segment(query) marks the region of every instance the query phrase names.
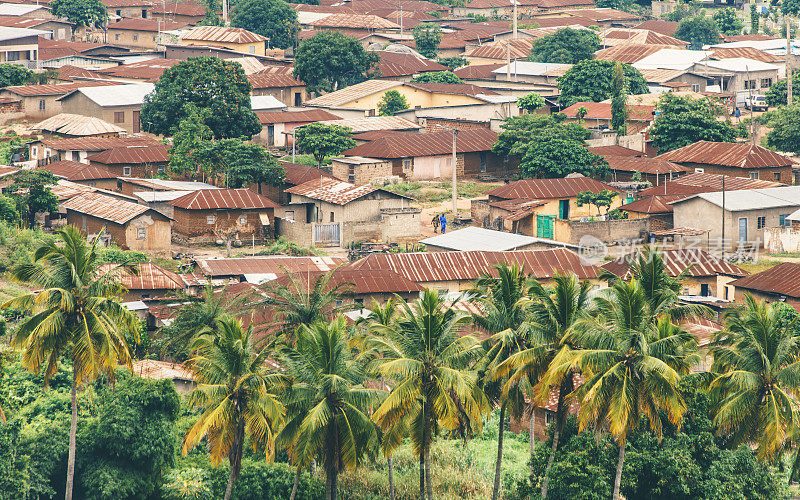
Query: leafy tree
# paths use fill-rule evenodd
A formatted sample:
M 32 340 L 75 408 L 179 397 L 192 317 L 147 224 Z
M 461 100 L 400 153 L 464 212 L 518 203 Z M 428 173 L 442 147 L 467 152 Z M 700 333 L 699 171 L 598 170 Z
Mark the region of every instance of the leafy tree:
M 441 27 L 437 24 L 429 23 L 421 23 L 414 27 L 412 32 L 416 48 L 419 53 L 425 57 L 431 59 L 435 59 L 437 55 L 438 47 L 441 41 L 442 35 Z
M 0 87 L 15 86 L 26 84 L 33 75 L 31 71 L 18 64 L 4 63 L 0 65 Z
M 760 17 L 758 13 L 758 8 L 756 4 L 750 4 L 750 34 L 758 34 L 760 27 Z
M 792 16 L 797 16 L 800 12 L 800 2 L 797 0 L 785 0 L 781 2 L 781 10 L 784 14 Z
M 554 115 L 534 114 L 526 114 L 505 119 L 500 126 L 503 131 L 498 135 L 498 142 L 493 145 L 492 151 L 499 155 L 504 156 L 514 155 L 523 156 L 532 142 L 546 141 L 559 139 L 581 143 L 588 139 L 590 134 L 588 130 L 576 123 L 572 122 L 567 123 L 557 121 Z
M 551 34 L 542 37 L 533 42 L 530 60 L 537 62 L 575 64 L 582 61 L 593 59 L 595 53 L 600 47 L 600 38 L 593 30 L 562 28 Z
M 123 498 L 134 496 L 147 497 L 154 494 L 164 475 L 174 462 L 177 439 L 173 426 L 180 412 L 180 400 L 171 380 L 152 381 L 129 375 L 115 385 L 114 389 L 109 388 L 100 390 L 98 414 L 82 427 L 78 437 L 81 443 L 81 450 L 79 459 L 80 481 L 88 499 Z
M 405 97 L 396 90 L 389 90 L 384 95 L 378 104 L 378 111 L 381 116 L 391 116 L 401 111 L 408 109 L 409 107 L 408 103 Z
M 371 346 L 379 356 L 376 369 L 380 375 L 396 382 L 395 386 L 384 402 L 373 412 L 373 419 L 385 433 L 384 438 L 392 440 L 385 447 L 396 448 L 409 429 L 413 452 L 420 459 L 420 498 L 432 499 L 432 480 L 430 472 L 430 450 L 432 441 L 442 428 L 454 431 L 466 425 L 477 431 L 482 424 L 482 413 L 488 409 L 488 403 L 473 373 L 464 370 L 466 364 L 481 353 L 475 338 L 460 335 L 460 330 L 470 319 L 466 313 L 452 309 L 436 291 L 427 289 L 414 304 L 401 303 L 402 314 L 394 326 L 373 325 L 376 336 L 370 340 Z
M 360 41 L 336 31 L 323 31 L 300 43 L 296 53 L 293 75 L 298 79 L 306 83 L 309 91 L 318 91 L 331 92 L 364 81 L 373 71 L 373 66 L 379 62 L 379 56 L 373 52 L 366 51 Z
M 604 178 L 608 173 L 608 162 L 600 156 L 587 150 L 583 144 L 573 141 L 561 139 L 555 139 L 548 141 L 530 143 L 523 155 L 519 166 L 521 175 L 526 178 L 560 178 L 572 173 L 580 173 L 587 176 Z
M 464 83 L 460 78 L 450 71 L 441 71 L 439 72 L 428 72 L 422 73 L 412 78 L 412 83 L 435 83 L 458 84 L 462 84 Z
M 261 131 L 261 125 L 251 108 L 250 93 L 252 89 L 240 64 L 213 57 L 202 56 L 188 59 L 166 70 L 155 85 L 154 91 L 146 96 L 142 107 L 140 120 L 146 130 L 153 133 L 172 136 L 178 133 L 180 124 L 193 111 L 186 105 L 193 104 L 199 114 L 208 109 L 208 114 L 201 114 L 204 124 L 210 128 L 215 138 L 249 138 Z
M 285 176 L 285 171 L 275 160 L 264 147 L 237 139 L 229 139 L 220 141 L 215 144 L 221 161 L 227 168 L 227 182 L 229 187 L 234 188 L 244 187 L 249 184 L 257 184 L 258 193 L 261 194 L 263 184 L 275 186 L 282 186 Z
M 605 208 L 606 214 L 613 203 L 614 199 L 618 196 L 618 192 L 611 190 L 603 190 L 596 193 L 589 191 L 585 191 L 578 193 L 577 200 L 577 205 L 582 206 L 585 204 L 594 205 L 598 210 L 598 215 L 600 215 L 601 208 Z
M 136 330 L 136 317 L 115 299 L 125 290 L 113 277 L 114 271 L 100 273 L 98 257 L 98 237 L 89 245 L 75 226 L 67 226 L 55 234 L 59 244 L 54 241 L 47 242 L 37 249 L 33 263 L 20 263 L 11 271 L 14 279 L 41 287 L 41 291 L 28 293 L 14 298 L 4 303 L 1 309 L 15 309 L 28 311 L 33 314 L 18 327 L 13 340 L 14 345 L 22 349 L 23 365 L 35 373 L 46 363 L 44 378 L 45 385 L 57 370 L 59 358 L 64 354 L 72 361 L 71 418 L 66 485 L 66 499 L 72 498 L 75 463 L 77 424 L 77 389 L 79 385 L 93 381 L 100 373 L 112 373 L 120 363 L 131 367 L 130 355 L 124 333 Z
M 762 116 L 764 120 L 771 129 L 767 135 L 766 139 L 768 147 L 781 151 L 797 154 L 800 154 L 800 105 L 794 104 L 791 106 L 783 106 Z
M 354 469 L 360 462 L 364 454 L 377 444 L 376 430 L 367 414 L 370 404 L 378 401 L 379 394 L 376 390 L 365 388 L 365 358 L 354 357 L 348 343 L 348 327 L 344 317 L 340 315 L 329 322 L 319 321 L 310 327 L 304 326 L 300 329 L 295 349 L 283 349 L 280 354 L 281 363 L 286 369 L 289 386 L 286 399 L 289 417 L 278 439 L 287 446 L 293 465 L 307 468 L 316 457 L 321 456 L 326 472 L 326 498 L 338 499 L 338 475 L 342 469 Z
M 79 27 L 84 26 L 88 27 L 93 26 L 98 27 L 102 27 L 106 25 L 108 17 L 107 11 L 105 5 L 98 0 L 53 0 L 50 5 L 51 6 L 53 15 L 65 18 L 71 23 Z
M 578 119 L 579 124 L 582 124 L 583 122 L 584 117 L 587 115 L 588 111 L 586 107 L 584 106 L 580 106 L 576 111 L 575 117 Z
M 767 104 L 771 107 L 775 107 L 787 104 L 787 90 L 786 79 L 781 79 L 776 82 L 769 88 L 765 94 Z M 793 77 L 793 88 L 800 88 L 800 72 L 792 71 Z M 793 93 L 793 104 L 800 100 L 800 95 L 797 93 Z
M 734 128 L 729 124 L 716 118 L 724 112 L 724 108 L 715 100 L 708 98 L 694 99 L 687 96 L 677 96 L 671 93 L 666 93 L 659 99 L 658 108 L 660 112 L 649 131 L 654 145 L 661 152 L 677 149 L 702 140 L 718 142 L 734 142 L 736 135 Z
M 534 92 L 531 92 L 517 99 L 517 107 L 526 111 L 530 113 L 545 106 L 545 102 L 543 98 L 538 94 Z
M 206 142 L 212 139 L 214 132 L 204 123 L 210 116 L 210 109 L 206 108 L 201 110 L 191 103 L 185 106 L 186 115 L 179 123 L 177 131 L 174 136 L 170 152 L 169 162 L 167 167 L 170 174 L 177 177 L 183 177 L 192 180 L 198 179 L 201 171 L 198 154 Z
M 612 116 L 611 125 L 612 129 L 616 131 L 618 135 L 622 136 L 626 135 L 627 127 L 626 127 L 628 115 L 627 104 L 627 98 L 626 81 L 621 63 L 616 63 L 613 69 L 612 84 L 611 112 Z
M 451 57 L 440 58 L 436 61 L 443 65 L 448 67 L 452 72 L 462 67 L 468 66 L 469 62 L 464 57 L 456 56 Z
M 355 147 L 356 143 L 352 138 L 352 132 L 349 128 L 337 125 L 328 125 L 320 123 L 311 123 L 295 130 L 296 147 L 302 152 L 312 154 L 317 162 L 318 167 L 321 167 L 324 160 L 328 157 L 337 155 L 346 150 Z
M 29 227 L 33 229 L 36 213 L 53 213 L 58 211 L 58 200 L 51 190 L 51 186 L 57 183 L 56 177 L 46 170 L 33 170 L 21 170 L 14 175 L 14 181 L 7 191 L 17 204 L 17 210 L 26 218 Z
M 736 10 L 732 7 L 714 10 L 712 18 L 716 25 L 719 32 L 726 35 L 736 35 L 740 34 L 744 26 L 744 22 L 738 15 Z M 757 24 L 756 26 L 756 33 L 757 31 Z
M 611 98 L 613 86 L 612 84 L 614 67 L 617 63 L 613 61 L 595 60 L 584 60 L 577 63 L 558 79 L 558 83 L 561 94 L 558 102 L 565 107 L 580 101 L 588 101 L 599 102 Z M 644 94 L 648 92 L 647 84 L 640 72 L 628 64 L 622 64 L 622 70 L 628 85 L 628 93 L 632 95 Z
M 0 220 L 13 225 L 18 225 L 20 221 L 20 216 L 17 210 L 16 202 L 11 197 L 0 195 Z
M 228 317 L 219 319 L 219 326 L 216 333 L 200 334 L 191 344 L 192 356 L 185 364 L 199 383 L 190 396 L 190 405 L 202 411 L 200 417 L 187 433 L 184 441 L 183 455 L 196 446 L 205 438 L 208 443 L 212 464 L 216 466 L 226 455 L 231 468 L 224 499 L 229 500 L 235 483 L 241 470 L 242 458 L 246 440 L 256 449 L 262 449 L 268 459 L 274 454 L 274 435 L 283 421 L 285 408 L 271 392 L 272 386 L 269 377 L 264 372 L 269 353 L 265 350 L 257 351 L 252 347 L 252 326 L 245 331 L 239 321 Z
M 231 26 L 245 29 L 268 38 L 271 45 L 280 48 L 285 49 L 294 46 L 298 28 L 297 11 L 288 4 L 282 0 L 245 0 L 235 6 L 231 20 Z
M 676 8 L 672 11 L 663 16 L 664 20 L 674 22 L 679 22 L 685 19 L 693 16 L 697 14 L 698 10 L 697 6 L 693 4 L 678 4 Z
M 698 47 L 707 44 L 717 43 L 719 40 L 719 35 L 718 26 L 714 19 L 702 15 L 699 15 L 681 20 L 674 34 L 676 38 L 689 42 L 693 46 Z

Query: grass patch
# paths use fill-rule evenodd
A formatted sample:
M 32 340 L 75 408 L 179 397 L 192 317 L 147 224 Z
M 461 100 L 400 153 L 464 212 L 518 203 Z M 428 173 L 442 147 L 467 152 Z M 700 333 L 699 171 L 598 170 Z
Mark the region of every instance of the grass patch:
M 417 201 L 423 203 L 436 203 L 451 199 L 452 185 L 447 182 L 415 181 L 411 181 L 394 184 L 388 184 L 382 187 L 389 191 L 414 198 Z M 459 182 L 457 186 L 457 190 L 459 198 L 475 198 L 498 186 L 498 183 L 466 182 Z
M 280 255 L 303 256 L 323 256 L 327 254 L 322 249 L 315 247 L 304 247 L 293 242 L 287 241 L 283 237 L 279 237 L 273 244 L 256 252 L 255 255 Z M 235 256 L 242 257 L 251 256 L 253 252 L 240 252 Z
M 748 262 L 734 263 L 739 267 L 753 274 L 764 271 L 782 263 L 781 261 L 771 260 L 760 258 L 755 262 Z
M 317 162 L 313 155 L 309 154 L 296 154 L 295 156 L 294 163 L 301 165 L 305 165 L 310 166 L 317 167 Z M 278 159 L 287 162 L 292 162 L 292 156 L 293 155 L 289 154 Z M 328 157 L 323 160 L 323 165 L 330 165 L 333 157 Z

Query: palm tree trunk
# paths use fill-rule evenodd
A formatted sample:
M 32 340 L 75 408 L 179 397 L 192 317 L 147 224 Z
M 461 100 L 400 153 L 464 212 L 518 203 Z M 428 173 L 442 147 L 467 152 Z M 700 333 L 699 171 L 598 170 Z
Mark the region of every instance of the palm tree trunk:
M 500 412 L 500 418 L 498 434 L 498 442 L 497 455 L 495 467 L 495 473 L 492 497 L 492 500 L 497 500 L 499 496 L 501 472 L 502 468 L 503 442 L 506 405 L 505 402 L 501 405 Z
M 69 446 L 66 485 L 65 500 L 71 500 L 73 495 L 73 487 L 75 466 L 76 444 L 77 422 L 77 374 L 73 366 L 73 379 L 71 389 L 71 421 L 69 437 Z
M 429 443 L 425 450 L 425 475 L 427 494 L 427 500 L 433 500 L 432 487 L 430 468 L 430 445 Z
M 393 477 L 393 466 L 391 457 L 387 457 L 388 472 L 389 488 L 389 500 L 395 500 L 395 493 Z
M 234 472 L 232 467 L 231 470 L 226 488 L 224 496 L 224 500 L 229 500 L 231 496 L 232 492 L 232 488 L 235 480 L 234 479 Z
M 531 402 L 530 409 L 529 433 L 530 459 L 531 457 L 530 473 L 532 477 L 534 473 L 534 464 L 533 460 L 535 456 L 535 423 L 536 409 L 535 405 Z
M 619 447 L 619 453 L 614 486 L 613 495 L 613 500 L 618 500 L 621 481 L 622 470 L 623 466 L 625 451 L 625 442 L 623 441 Z
M 231 496 L 233 486 L 240 473 L 244 441 L 244 420 L 238 417 L 235 434 L 229 455 L 229 459 L 231 470 L 225 493 L 224 500 L 229 500 Z
M 563 428 L 566 417 L 565 398 L 573 390 L 572 375 L 567 375 L 562 381 L 559 387 L 559 394 L 557 404 L 556 419 L 556 423 L 553 436 L 552 448 L 545 471 L 542 487 L 542 498 L 547 498 L 548 488 L 549 472 L 553 463 L 558 447 L 561 432 Z
M 420 493 L 420 500 L 425 500 L 426 496 L 425 481 L 424 456 L 424 452 L 421 452 L 419 458 L 420 460 L 419 465 L 420 477 L 419 481 Z
M 301 469 L 299 465 L 296 469 L 296 472 L 292 490 L 290 495 L 290 499 L 288 500 L 295 500 L 299 484 Z

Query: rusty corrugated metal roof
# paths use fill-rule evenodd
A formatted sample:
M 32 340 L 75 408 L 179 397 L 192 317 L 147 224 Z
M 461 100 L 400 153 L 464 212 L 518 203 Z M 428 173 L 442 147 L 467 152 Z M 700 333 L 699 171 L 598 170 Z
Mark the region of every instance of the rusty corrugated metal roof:
M 653 158 L 645 157 L 608 155 L 604 157 L 608 163 L 610 169 L 619 171 L 636 172 L 651 174 L 684 173 L 689 171 L 689 169 L 680 165 L 661 159 L 661 157 Z
M 168 69 L 183 61 L 176 59 L 164 59 L 156 58 L 152 59 L 131 63 L 100 70 L 97 72 L 105 75 L 118 78 L 142 80 L 152 82 L 159 80 L 163 73 Z
M 663 49 L 669 48 L 674 49 L 675 47 L 671 45 L 658 45 L 636 44 L 635 43 L 618 45 L 602 49 L 595 52 L 595 59 L 611 61 L 616 61 L 628 64 L 632 64 Z
M 711 49 L 711 58 L 716 59 L 746 58 L 768 63 L 785 62 L 786 58 L 785 56 L 780 56 L 768 53 L 753 47 L 716 47 Z
M 280 206 L 273 201 L 255 192 L 245 188 L 238 189 L 203 189 L 191 192 L 167 203 L 178 208 L 189 210 L 243 209 L 259 209 L 274 208 Z
M 666 269 L 670 276 L 677 276 L 686 271 L 686 276 L 697 277 L 722 275 L 735 276 L 748 276 L 748 272 L 731 263 L 715 257 L 700 249 L 684 249 L 680 250 L 663 250 L 659 251 Z M 601 266 L 605 270 L 624 279 L 630 279 L 630 264 L 641 254 L 641 250 L 614 260 Z
M 561 111 L 569 117 L 575 117 L 579 108 L 585 108 L 587 112 L 584 118 L 586 120 L 596 119 L 607 120 L 611 120 L 612 116 L 611 111 L 611 102 L 578 102 Z M 636 120 L 641 121 L 652 121 L 654 118 L 653 113 L 656 106 L 640 105 L 627 105 L 628 115 L 627 120 L 632 121 Z
M 100 81 L 77 81 L 69 83 L 54 84 L 15 86 L 6 87 L 2 89 L 21 96 L 26 96 L 65 95 L 70 92 L 83 88 L 91 87 L 117 85 L 121 85 L 123 82 L 115 82 L 106 80 Z
M 795 165 L 794 161 L 787 157 L 774 152 L 760 146 L 749 143 L 734 143 L 699 141 L 690 145 L 662 154 L 660 158 L 678 163 L 684 162 L 689 163 L 708 164 L 735 167 L 745 169 L 764 168 Z
M 384 51 L 374 52 L 380 56 L 380 60 L 377 65 L 382 78 L 392 78 L 400 76 L 404 76 L 413 75 L 424 72 L 428 72 L 449 71 L 449 68 L 431 60 L 412 54 Z
M 69 160 L 63 160 L 38 167 L 39 170 L 45 170 L 50 172 L 57 176 L 74 182 L 101 179 L 115 179 L 117 175 L 104 167 L 90 165 Z
M 219 26 L 197 26 L 181 36 L 182 40 L 213 42 L 242 43 L 264 42 L 266 38 L 262 36 L 244 29 Z
M 611 29 L 606 31 L 601 35 L 603 45 L 610 46 L 616 46 L 626 44 L 660 45 L 684 48 L 688 45 L 688 43 L 668 35 L 666 35 L 646 29 Z
M 151 137 L 146 136 L 136 137 L 78 137 L 65 139 L 44 137 L 41 142 L 52 149 L 59 151 L 102 151 L 118 147 L 135 146 L 163 146 L 163 144 Z
M 160 143 L 157 145 L 153 144 L 147 145 L 136 145 L 121 147 L 115 147 L 86 157 L 89 161 L 105 164 L 126 164 L 149 163 L 165 163 L 169 161 L 169 148 L 165 145 Z
M 74 114 L 61 113 L 44 120 L 30 127 L 31 130 L 40 130 L 53 133 L 75 136 L 89 136 L 107 134 L 117 134 L 125 132 L 125 129 L 107 122 L 99 118 Z
M 729 284 L 739 288 L 774 294 L 782 295 L 794 298 L 800 298 L 800 263 L 784 262 L 764 271 L 732 281 Z
M 70 210 L 122 225 L 150 210 L 148 206 L 130 202 L 95 192 L 87 192 L 73 197 L 64 203 L 64 207 L 68 212 Z
M 292 185 L 297 185 L 302 184 L 311 180 L 325 177 L 333 179 L 337 179 L 334 176 L 316 167 L 311 166 L 279 161 L 279 165 L 283 166 L 285 174 L 285 183 Z
M 319 28 L 343 28 L 372 30 L 381 29 L 399 29 L 400 25 L 383 18 L 373 15 L 343 13 L 341 14 L 332 14 L 316 21 L 309 23 L 309 25 Z
M 331 272 L 331 277 L 329 283 L 330 288 L 342 285 L 348 293 L 357 294 L 400 293 L 410 293 L 422 291 L 422 287 L 404 277 L 390 270 L 384 269 L 338 269 Z M 317 271 L 302 274 L 302 280 L 297 280 L 302 286 L 309 283 L 313 284 L 317 278 L 327 273 Z M 274 282 L 279 285 L 286 285 L 290 281 L 288 276 L 281 276 Z
M 437 93 L 472 96 L 483 95 L 500 95 L 496 92 L 473 84 L 453 84 L 433 82 L 421 83 L 412 83 L 407 84 L 409 87 L 433 93 Z
M 347 156 L 359 156 L 373 158 L 401 158 L 452 154 L 452 142 L 453 134 L 449 131 L 440 131 L 431 133 L 395 132 L 343 152 Z M 488 128 L 474 128 L 476 129 L 460 130 L 456 136 L 456 149 L 458 153 L 490 151 L 499 136 Z
M 387 80 L 369 80 L 317 97 L 304 103 L 309 106 L 332 107 L 338 107 L 361 98 L 401 86 L 403 82 Z
M 673 36 L 678 26 L 678 22 L 659 20 L 648 20 L 634 27 L 638 29 L 645 29 L 666 35 Z
M 611 145 L 605 146 L 588 147 L 587 149 L 591 152 L 604 157 L 609 155 L 616 156 L 646 156 L 646 154 L 640 151 L 617 145 Z
M 184 368 L 180 363 L 172 363 L 164 361 L 160 361 L 149 359 L 141 359 L 133 362 L 133 373 L 143 378 L 158 380 L 167 379 L 173 380 L 194 381 L 192 373 Z
M 129 290 L 179 290 L 185 288 L 185 284 L 178 274 L 167 270 L 150 262 L 136 263 L 137 274 L 135 274 L 123 268 L 118 268 L 118 264 L 103 264 L 99 270 L 103 273 L 113 271 L 116 278 L 119 282 Z
M 684 195 L 677 195 L 672 197 L 654 196 L 649 196 L 623 205 L 618 209 L 625 211 L 648 214 L 673 212 L 673 207 L 664 199 L 666 198 L 681 199 Z
M 638 192 L 638 196 L 651 195 L 687 195 L 718 191 L 722 191 L 722 175 L 706 173 L 692 173 L 657 186 L 653 186 Z M 725 191 L 732 191 L 746 189 L 757 189 L 782 186 L 783 184 L 775 182 L 742 177 L 726 176 L 725 181 Z
M 619 191 L 604 183 L 588 177 L 580 176 L 574 177 L 551 179 L 522 179 L 488 191 L 487 195 L 499 198 L 510 199 L 520 198 L 541 199 L 568 198 L 576 196 L 579 192 L 588 191 L 595 193 L 605 190 Z
M 300 109 L 302 110 L 292 111 L 285 110 L 279 111 L 263 111 L 255 112 L 261 124 L 290 123 L 308 123 L 329 120 L 339 120 L 341 117 L 321 109 Z
M 339 205 L 343 205 L 379 190 L 383 191 L 379 186 L 369 185 L 356 185 L 333 178 L 326 177 L 324 178 L 313 179 L 304 183 L 285 190 L 288 193 Z M 407 198 L 407 197 L 394 193 L 391 193 L 399 197 Z
M 305 84 L 297 80 L 287 73 L 277 73 L 273 71 L 263 71 L 263 70 L 246 76 L 253 89 L 288 87 L 304 86 Z
M 500 40 L 481 45 L 469 50 L 463 54 L 463 57 L 502 60 L 506 60 L 509 51 L 512 59 L 525 59 L 530 56 L 532 46 L 535 40 L 534 38 L 519 38 L 517 39 Z
M 281 255 L 277 256 L 251 257 L 216 259 L 196 259 L 195 261 L 202 275 L 213 277 L 240 276 L 247 274 L 275 274 L 279 276 L 290 273 L 328 272 L 346 263 L 346 259 L 340 257 L 296 256 L 289 256 Z

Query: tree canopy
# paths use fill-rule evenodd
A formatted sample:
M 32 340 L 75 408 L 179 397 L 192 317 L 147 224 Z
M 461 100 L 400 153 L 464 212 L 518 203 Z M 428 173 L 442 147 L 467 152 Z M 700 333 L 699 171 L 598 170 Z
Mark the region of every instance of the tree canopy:
M 530 59 L 536 62 L 575 64 L 581 61 L 593 58 L 594 54 L 600 47 L 600 39 L 595 31 L 582 29 L 562 28 L 553 33 L 539 38 L 533 43 Z
M 33 72 L 18 64 L 4 63 L 0 65 L 0 87 L 15 86 L 26 84 L 33 77 Z
M 717 101 L 710 98 L 694 99 L 687 96 L 677 96 L 671 93 L 666 93 L 660 98 L 658 106 L 659 113 L 650 130 L 653 145 L 663 152 L 677 149 L 702 140 L 718 142 L 734 142 L 736 135 L 735 129 L 728 123 L 717 119 L 725 110 Z
M 381 116 L 389 116 L 409 108 L 406 98 L 396 90 L 389 90 L 384 95 L 378 104 L 378 111 Z
M 531 92 L 517 99 L 517 107 L 526 111 L 532 112 L 545 106 L 545 101 L 540 95 L 535 92 Z
M 373 66 L 379 62 L 378 54 L 366 51 L 360 41 L 336 31 L 323 31 L 300 43 L 297 51 L 293 74 L 298 79 L 306 83 L 308 90 L 331 92 L 364 81 L 373 71 Z
M 492 150 L 497 154 L 503 156 L 515 155 L 520 156 L 524 155 L 526 148 L 533 142 L 545 141 L 560 139 L 582 143 L 589 138 L 590 132 L 575 122 L 566 123 L 562 121 L 557 121 L 554 115 L 534 114 L 526 114 L 505 119 L 500 126 L 502 130 L 498 137 L 498 142 L 494 144 Z
M 213 133 L 214 138 L 248 138 L 261 132 L 261 125 L 251 108 L 250 95 L 252 88 L 240 64 L 215 57 L 202 56 L 185 60 L 166 70 L 155 85 L 155 90 L 146 96 L 141 111 L 140 120 L 145 131 L 171 136 L 178 133 L 181 121 L 189 115 L 188 104 L 193 104 L 197 110 L 208 110 L 208 114 L 203 116 L 203 121 Z
M 295 135 L 297 148 L 302 152 L 312 154 L 320 167 L 327 157 L 338 155 L 344 150 L 355 147 L 356 143 L 352 138 L 352 132 L 349 128 L 338 125 L 328 125 L 320 123 L 312 123 L 296 129 Z
M 450 71 L 441 71 L 437 72 L 425 72 L 413 77 L 411 81 L 414 83 L 435 83 L 458 84 L 465 83 L 456 75 Z
M 789 153 L 800 154 L 800 104 L 796 103 L 790 106 L 783 106 L 769 112 L 760 118 L 771 130 L 767 133 L 766 142 L 767 146 L 776 150 Z
M 108 16 L 106 7 L 98 0 L 54 0 L 50 4 L 52 12 L 55 16 L 66 18 L 69 22 L 78 26 L 94 26 L 101 27 L 106 25 Z
M 412 32 L 416 48 L 419 53 L 425 57 L 432 59 L 436 58 L 438 49 L 442 36 L 442 32 L 441 28 L 438 24 L 428 23 L 421 23 L 414 27 Z
M 298 28 L 297 11 L 283 0 L 244 0 L 236 5 L 232 13 L 231 26 L 245 29 L 268 38 L 271 46 L 286 49 L 294 45 Z
M 51 187 L 57 183 L 57 179 L 50 171 L 34 169 L 35 170 L 21 170 L 14 175 L 12 184 L 8 189 L 8 193 L 16 202 L 18 211 L 27 220 L 29 228 L 34 226 L 36 213 L 54 213 L 58 211 L 58 198 L 51 192 Z
M 744 26 L 744 22 L 739 16 L 736 9 L 732 7 L 714 10 L 712 18 L 716 25 L 720 33 L 727 35 L 736 35 L 740 34 Z
M 766 92 L 765 96 L 768 106 L 775 107 L 787 104 L 787 83 L 786 79 L 782 79 L 774 82 Z M 800 72 L 793 71 L 793 89 L 800 89 Z M 800 100 L 800 93 L 796 92 L 793 92 L 793 104 Z
M 613 82 L 613 72 L 616 62 L 601 60 L 584 60 L 571 67 L 558 81 L 558 85 L 561 92 L 558 103 L 566 107 L 576 102 L 585 101 L 599 102 L 612 97 Z M 627 83 L 629 95 L 635 95 L 648 93 L 647 83 L 639 71 L 628 64 L 622 64 L 622 71 Z
M 582 206 L 586 204 L 595 206 L 598 210 L 598 215 L 600 215 L 601 208 L 605 208 L 606 214 L 614 202 L 613 201 L 619 194 L 618 192 L 611 190 L 603 190 L 599 192 L 585 191 L 578 193 L 577 200 L 577 206 Z
M 528 178 L 560 178 L 572 173 L 578 173 L 591 177 L 605 177 L 608 172 L 608 162 L 600 156 L 589 151 L 582 143 L 561 139 L 539 142 L 532 142 L 526 149 L 519 166 L 522 176 Z
M 689 42 L 692 46 L 701 46 L 705 44 L 712 44 L 718 42 L 719 38 L 718 26 L 714 19 L 701 15 L 692 17 L 681 20 L 674 34 L 676 38 Z

